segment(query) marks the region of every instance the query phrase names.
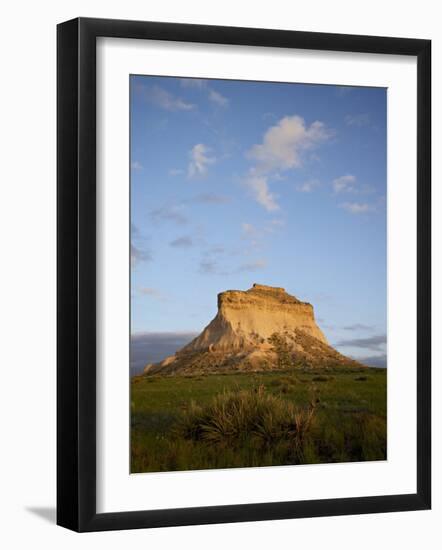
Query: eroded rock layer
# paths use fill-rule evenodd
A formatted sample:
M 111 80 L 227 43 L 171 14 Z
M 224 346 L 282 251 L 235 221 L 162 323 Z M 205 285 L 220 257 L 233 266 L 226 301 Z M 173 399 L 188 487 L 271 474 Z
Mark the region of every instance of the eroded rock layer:
M 175 354 L 156 364 L 148 364 L 143 371 L 148 374 L 182 374 L 212 372 L 223 372 L 231 370 L 255 371 L 260 370 L 287 369 L 298 366 L 361 366 L 359 363 L 342 355 L 329 345 L 326 338 L 316 323 L 312 304 L 301 301 L 287 293 L 283 288 L 254 284 L 252 288 L 246 291 L 230 290 L 218 294 L 218 313 L 199 336 Z

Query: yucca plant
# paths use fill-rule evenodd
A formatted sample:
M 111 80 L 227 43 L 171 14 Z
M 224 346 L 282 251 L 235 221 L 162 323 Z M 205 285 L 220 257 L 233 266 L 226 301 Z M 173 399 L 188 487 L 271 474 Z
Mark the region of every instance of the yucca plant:
M 303 445 L 311 426 L 316 408 L 313 402 L 307 409 L 298 408 L 292 403 L 278 396 L 266 393 L 262 385 L 253 390 L 232 392 L 225 392 L 215 397 L 209 405 L 202 407 L 192 403 L 176 427 L 176 435 L 189 439 L 213 445 L 221 445 L 240 446 L 247 441 L 251 442 L 260 447 L 271 448 L 282 443 L 297 456 L 302 452 Z

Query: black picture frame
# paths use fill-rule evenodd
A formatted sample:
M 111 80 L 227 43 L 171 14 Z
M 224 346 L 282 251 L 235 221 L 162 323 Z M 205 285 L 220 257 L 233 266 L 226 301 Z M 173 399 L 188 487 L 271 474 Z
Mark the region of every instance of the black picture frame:
M 265 520 L 419 510 L 430 509 L 431 502 L 431 234 L 431 40 L 366 36 L 149 22 L 80 18 L 58 24 L 57 33 L 58 58 L 57 63 L 57 165 L 58 196 L 57 203 L 57 286 L 57 524 L 79 532 Z M 234 505 L 108 513 L 96 513 L 96 506 L 96 252 L 96 41 L 97 37 L 107 37 L 318 50 L 403 55 L 417 57 L 417 371 L 417 493 L 366 497 Z

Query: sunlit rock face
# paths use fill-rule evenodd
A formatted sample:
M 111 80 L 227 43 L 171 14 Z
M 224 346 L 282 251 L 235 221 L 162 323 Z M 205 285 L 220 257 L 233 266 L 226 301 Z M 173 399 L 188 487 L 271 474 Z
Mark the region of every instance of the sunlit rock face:
M 192 341 L 185 349 L 189 351 L 194 351 L 207 349 L 220 350 L 235 350 L 255 347 L 276 333 L 294 332 L 297 328 L 327 344 L 326 338 L 315 322 L 312 304 L 305 303 L 288 294 L 283 288 L 254 284 L 252 288 L 246 291 L 229 290 L 218 294 L 218 312 L 216 316 L 197 338 Z
M 162 373 L 167 374 L 217 372 L 233 370 L 283 370 L 300 366 L 334 366 L 339 365 L 360 366 L 360 364 L 342 355 L 329 345 L 326 338 L 315 321 L 313 306 L 287 293 L 284 288 L 255 284 L 248 291 L 230 290 L 218 294 L 218 311 L 216 316 L 206 327 L 201 334 L 174 355 L 167 358 L 160 363 L 147 365 L 144 372 L 149 374 Z

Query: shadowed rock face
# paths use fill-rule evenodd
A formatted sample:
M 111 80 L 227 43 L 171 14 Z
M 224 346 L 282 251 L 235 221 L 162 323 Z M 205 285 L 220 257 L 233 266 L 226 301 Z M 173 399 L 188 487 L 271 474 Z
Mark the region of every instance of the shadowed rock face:
M 313 306 L 290 295 L 283 288 L 254 284 L 252 288 L 246 291 L 230 290 L 218 294 L 218 313 L 200 335 L 175 354 L 156 364 L 146 365 L 144 372 L 150 374 L 161 373 L 165 374 L 203 372 L 214 372 L 234 370 L 260 370 L 283 369 L 302 364 L 312 366 L 340 365 L 361 366 L 357 362 L 345 357 L 331 347 L 315 321 Z

